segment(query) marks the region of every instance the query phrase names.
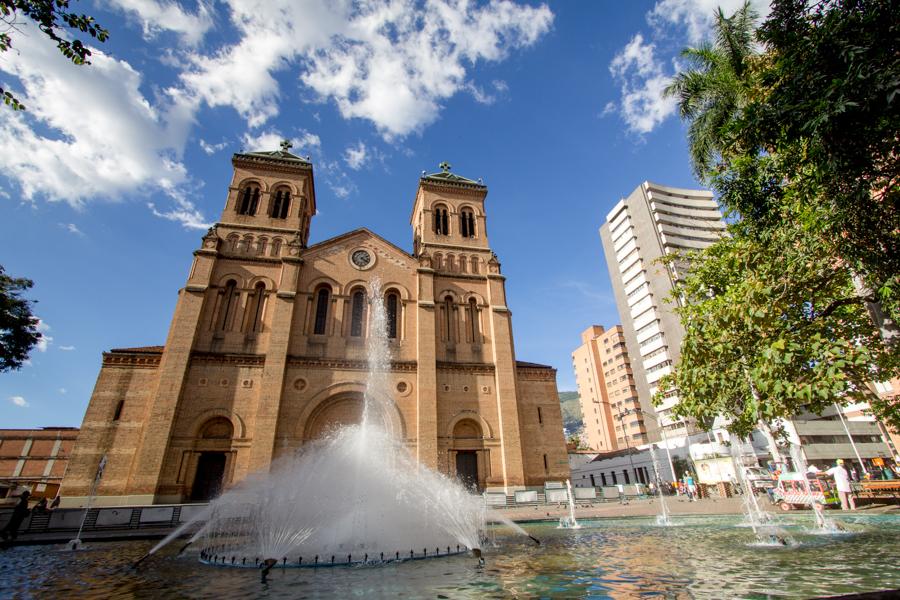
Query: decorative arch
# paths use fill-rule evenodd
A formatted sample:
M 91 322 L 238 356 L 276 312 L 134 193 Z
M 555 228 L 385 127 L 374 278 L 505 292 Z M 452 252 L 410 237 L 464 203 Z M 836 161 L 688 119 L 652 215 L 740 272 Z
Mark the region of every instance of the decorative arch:
M 450 220 L 451 207 L 444 201 L 438 201 L 432 205 L 432 213 L 433 219 L 432 228 L 436 235 L 450 235 L 450 228 L 451 218 Z
M 313 294 L 321 285 L 328 285 L 332 288 L 332 293 L 336 295 L 340 295 L 344 292 L 339 282 L 332 278 L 327 276 L 320 276 L 310 281 L 306 286 L 308 293 Z
M 466 202 L 457 207 L 457 212 L 461 212 L 464 210 L 469 210 L 474 213 L 476 217 L 481 215 L 481 213 L 477 206 Z
M 222 287 L 226 286 L 229 280 L 233 280 L 237 283 L 237 288 L 242 289 L 246 287 L 246 283 L 243 276 L 237 273 L 233 272 L 228 272 L 228 273 L 221 275 L 217 280 L 216 284 L 218 287 Z
M 346 381 L 333 384 L 316 393 L 305 405 L 293 430 L 293 437 L 305 443 L 313 441 L 308 435 L 316 432 L 312 429 L 323 422 L 322 416 L 326 417 L 329 404 L 333 402 L 345 402 L 347 398 L 356 398 L 361 407 L 367 384 L 363 381 L 353 382 Z M 399 439 L 407 439 L 407 427 L 401 411 L 392 398 L 388 403 L 391 408 L 390 414 L 394 430 Z
M 459 293 L 455 290 L 448 288 L 444 288 L 440 293 L 435 295 L 435 299 L 442 301 L 448 296 L 452 297 L 454 303 L 460 303 L 461 299 Z
M 262 282 L 265 286 L 267 291 L 272 291 L 276 288 L 275 283 L 271 278 L 264 276 L 254 276 L 248 281 L 247 286 L 250 290 L 251 289 L 255 288 L 258 283 Z
M 201 438 L 202 430 L 206 424 L 215 419 L 220 418 L 228 420 L 232 427 L 233 435 L 233 439 L 241 439 L 245 437 L 246 433 L 245 423 L 238 413 L 226 409 L 218 408 L 211 408 L 203 411 L 195 416 L 191 422 L 190 433 L 190 437 L 197 438 Z
M 240 181 L 237 185 L 238 190 L 242 189 L 248 185 L 256 185 L 264 192 L 268 191 L 268 186 L 265 181 L 259 178 L 255 177 L 247 177 Z
M 382 290 L 385 295 L 392 290 L 398 293 L 402 301 L 407 301 L 411 299 L 411 295 L 408 289 L 403 285 L 399 283 L 395 282 L 386 282 L 382 284 Z
M 446 430 L 446 436 L 450 438 L 454 437 L 454 432 L 458 424 L 466 420 L 473 421 L 479 425 L 484 439 L 489 439 L 494 437 L 494 432 L 488 421 L 481 415 L 475 411 L 471 410 L 462 410 L 455 415 L 450 421 Z

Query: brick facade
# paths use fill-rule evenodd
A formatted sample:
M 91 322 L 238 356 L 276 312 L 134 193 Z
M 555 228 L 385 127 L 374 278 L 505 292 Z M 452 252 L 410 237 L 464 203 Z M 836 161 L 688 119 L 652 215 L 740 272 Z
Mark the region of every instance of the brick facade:
M 85 497 L 104 454 L 107 460 L 98 491 L 102 503 L 186 502 L 197 489 L 198 466 L 204 454 L 224 456 L 224 486 L 239 481 L 327 432 L 334 425 L 358 420 L 366 376 L 365 343 L 369 302 L 353 298 L 377 276 L 395 308 L 391 379 L 395 428 L 421 463 L 454 475 L 458 453 L 477 454 L 478 487 L 511 489 L 569 477 L 554 368 L 515 360 L 510 311 L 506 304 L 504 275 L 486 237 L 485 185 L 443 171 L 420 179 L 411 217 L 415 251 L 411 254 L 364 228 L 307 247 L 310 223 L 316 211 L 312 164 L 285 151 L 235 154 L 233 177 L 220 221 L 204 236 L 180 295 L 165 346 L 118 349 L 107 351 L 63 485 L 63 497 Z

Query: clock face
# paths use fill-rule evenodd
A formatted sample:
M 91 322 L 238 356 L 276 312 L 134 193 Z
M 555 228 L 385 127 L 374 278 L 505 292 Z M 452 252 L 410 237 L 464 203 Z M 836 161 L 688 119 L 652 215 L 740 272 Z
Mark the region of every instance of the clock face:
M 365 250 L 357 250 L 351 254 L 351 259 L 353 264 L 360 268 L 365 268 L 371 261 L 371 257 L 369 253 Z

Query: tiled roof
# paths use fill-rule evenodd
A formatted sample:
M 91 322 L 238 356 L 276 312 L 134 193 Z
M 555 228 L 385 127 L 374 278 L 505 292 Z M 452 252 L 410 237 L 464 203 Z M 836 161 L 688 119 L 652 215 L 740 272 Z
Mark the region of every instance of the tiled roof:
M 552 366 L 522 361 L 516 361 L 516 366 L 519 368 L 532 368 L 549 369 L 553 369 Z

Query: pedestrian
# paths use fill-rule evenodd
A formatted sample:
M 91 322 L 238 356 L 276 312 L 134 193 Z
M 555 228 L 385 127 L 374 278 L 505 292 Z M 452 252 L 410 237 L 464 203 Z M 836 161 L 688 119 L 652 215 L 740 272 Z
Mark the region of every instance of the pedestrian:
M 59 507 L 61 502 L 61 496 L 57 495 L 51 503 L 49 509 L 53 510 Z
M 834 478 L 839 497 L 841 502 L 842 510 L 848 510 L 848 505 L 850 510 L 856 510 L 855 500 L 851 494 L 851 490 L 848 472 L 843 466 L 843 459 L 837 459 L 835 466 L 825 471 Z
M 696 492 L 696 488 L 692 474 L 686 474 L 685 479 L 685 483 L 687 490 L 688 496 L 691 501 L 697 501 Z
M 18 530 L 22 522 L 29 513 L 28 503 L 30 495 L 30 492 L 26 490 L 21 493 L 19 502 L 15 506 L 9 521 L 0 532 L 0 536 L 4 541 L 10 539 L 15 540 L 17 536 Z

